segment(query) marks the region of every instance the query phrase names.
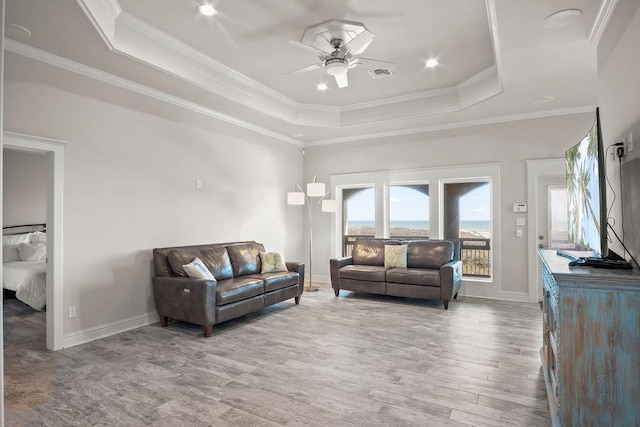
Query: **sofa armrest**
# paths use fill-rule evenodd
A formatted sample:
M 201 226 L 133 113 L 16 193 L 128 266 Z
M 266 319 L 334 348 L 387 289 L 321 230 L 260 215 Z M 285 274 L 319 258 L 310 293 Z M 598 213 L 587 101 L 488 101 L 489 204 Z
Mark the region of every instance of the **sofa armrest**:
M 339 282 L 339 272 L 340 268 L 344 267 L 344 266 L 353 264 L 353 257 L 344 257 L 338 258 L 330 259 L 330 274 L 332 286 L 335 289 L 340 289 Z
M 462 261 L 451 261 L 440 267 L 441 292 L 444 301 L 450 301 L 458 293 L 462 280 Z
M 184 277 L 168 276 L 159 276 L 152 279 L 154 298 L 158 315 L 174 319 L 206 326 L 215 324 L 216 289 L 217 281 Z
M 293 272 L 297 272 L 299 275 L 299 280 L 298 284 L 299 288 L 298 293 L 298 297 L 300 297 L 304 290 L 305 266 L 305 264 L 301 262 L 292 262 L 286 261 L 285 263 L 288 271 Z

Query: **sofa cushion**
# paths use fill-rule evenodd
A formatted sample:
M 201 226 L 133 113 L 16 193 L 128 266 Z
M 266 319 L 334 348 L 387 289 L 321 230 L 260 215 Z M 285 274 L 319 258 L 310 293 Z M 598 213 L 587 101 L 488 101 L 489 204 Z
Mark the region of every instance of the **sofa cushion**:
M 383 266 L 357 265 L 349 265 L 342 267 L 339 271 L 340 279 L 347 279 L 380 282 L 384 282 L 386 277 L 387 268 Z
M 407 267 L 411 268 L 434 269 L 438 269 L 443 265 L 452 260 L 454 255 L 454 246 L 452 242 L 445 240 L 421 240 L 419 241 L 409 241 L 407 252 Z
M 297 285 L 299 281 L 299 274 L 296 272 L 290 272 L 276 272 L 266 273 L 258 275 L 244 276 L 245 277 L 253 277 L 258 278 L 264 281 L 265 292 L 268 292 L 276 290 L 285 288 L 293 285 Z
M 236 245 L 231 245 L 227 247 L 227 250 L 233 267 L 234 277 L 246 275 L 261 273 L 261 263 L 259 255 L 259 252 L 264 251 L 263 245 L 253 242 L 255 243 L 251 243 Z
M 386 281 L 390 283 L 395 283 L 411 285 L 434 286 L 441 287 L 440 274 L 439 269 L 404 268 L 398 268 L 394 269 L 391 269 L 386 272 Z
M 264 293 L 264 283 L 262 279 L 254 277 L 240 277 L 223 280 L 218 282 L 216 289 L 216 305 L 219 306 L 235 302 L 262 294 Z
M 385 245 L 384 266 L 388 268 L 407 268 L 407 245 Z
M 353 262 L 354 264 L 365 265 L 384 266 L 385 245 L 399 245 L 401 242 L 387 239 L 368 239 L 358 238 L 354 243 L 352 251 Z
M 176 275 L 183 277 L 189 277 L 182 266 L 191 263 L 195 258 L 199 258 L 201 255 L 200 251 L 196 249 L 176 249 L 169 252 L 167 256 L 172 272 Z
M 202 261 L 209 269 L 218 280 L 228 279 L 233 277 L 233 270 L 228 252 L 225 246 L 214 246 L 212 247 L 200 249 L 200 258 Z

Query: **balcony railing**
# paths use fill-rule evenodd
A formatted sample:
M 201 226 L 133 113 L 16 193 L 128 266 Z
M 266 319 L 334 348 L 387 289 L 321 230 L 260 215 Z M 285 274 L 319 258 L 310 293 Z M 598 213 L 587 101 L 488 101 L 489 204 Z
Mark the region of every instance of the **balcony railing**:
M 461 259 L 463 262 L 463 275 L 473 277 L 490 277 L 491 273 L 491 250 L 490 239 L 486 238 L 460 238 L 461 248 Z M 345 235 L 343 245 L 343 256 L 350 256 L 352 252 L 354 243 L 357 238 L 364 237 L 374 238 L 370 235 Z M 403 239 L 416 239 L 416 237 L 398 237 L 394 236 L 394 238 Z

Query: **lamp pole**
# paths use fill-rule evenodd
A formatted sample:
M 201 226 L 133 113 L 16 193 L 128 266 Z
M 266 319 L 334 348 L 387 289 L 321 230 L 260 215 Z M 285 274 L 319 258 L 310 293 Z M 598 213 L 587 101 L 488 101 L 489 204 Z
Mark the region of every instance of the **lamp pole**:
M 309 286 L 304 290 L 312 292 L 319 291 L 318 287 L 313 287 L 313 220 L 315 212 L 321 204 L 324 212 L 336 212 L 336 205 L 334 200 L 326 199 L 330 192 L 325 192 L 325 184 L 316 182 L 315 175 L 313 182 L 307 185 L 307 192 L 305 193 L 299 185 L 295 185 L 298 191 L 288 193 L 287 201 L 289 205 L 300 205 L 307 204 L 309 219 Z M 320 197 L 317 201 L 313 199 Z

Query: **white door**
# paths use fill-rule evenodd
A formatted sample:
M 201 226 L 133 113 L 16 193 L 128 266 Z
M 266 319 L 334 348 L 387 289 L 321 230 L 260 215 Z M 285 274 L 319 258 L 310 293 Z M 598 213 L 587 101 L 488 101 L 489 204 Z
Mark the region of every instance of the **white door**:
M 530 302 L 540 301 L 541 287 L 541 263 L 538 255 L 539 245 L 546 247 L 550 240 L 549 223 L 550 214 L 549 209 L 549 188 L 565 185 L 566 166 L 564 157 L 555 159 L 527 160 L 527 194 L 528 208 L 527 241 L 528 263 L 528 298 Z
M 536 227 L 537 249 L 565 249 L 567 242 L 567 212 L 566 189 L 566 178 L 563 176 L 546 176 L 539 178 L 538 182 L 536 222 Z M 538 301 L 542 301 L 542 279 L 541 274 L 538 274 Z

